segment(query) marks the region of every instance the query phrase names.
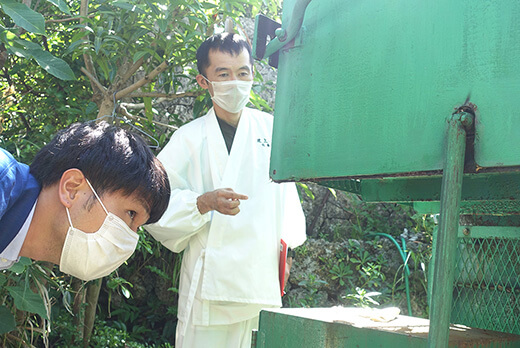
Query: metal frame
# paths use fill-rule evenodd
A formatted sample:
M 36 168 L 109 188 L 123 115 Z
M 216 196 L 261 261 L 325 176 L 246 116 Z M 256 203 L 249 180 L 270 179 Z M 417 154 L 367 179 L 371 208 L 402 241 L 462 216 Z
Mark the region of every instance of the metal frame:
M 448 124 L 447 143 L 441 193 L 441 209 L 438 233 L 435 239 L 435 262 L 434 266 L 430 314 L 430 329 L 428 339 L 428 347 L 434 348 L 447 347 L 449 338 L 449 323 L 452 304 L 455 257 L 458 230 L 459 226 L 459 216 L 462 188 L 462 183 L 466 143 L 466 128 L 473 123 L 473 115 L 464 112 L 453 114 Z

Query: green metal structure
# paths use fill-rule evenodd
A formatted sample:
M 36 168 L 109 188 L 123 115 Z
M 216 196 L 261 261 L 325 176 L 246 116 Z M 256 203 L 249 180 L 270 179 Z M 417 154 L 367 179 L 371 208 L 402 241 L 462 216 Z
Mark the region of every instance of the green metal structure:
M 289 309 L 265 310 L 261 312 L 258 332 L 253 337 L 253 347 L 258 348 L 296 347 L 329 348 L 343 348 L 368 347 L 372 348 L 401 347 L 409 347 L 418 348 L 427 347 L 428 320 L 404 316 L 400 316 L 388 322 L 384 321 L 375 321 L 370 318 L 371 313 L 359 308 L 314 308 L 310 309 L 296 308 Z M 472 328 L 461 325 L 450 325 L 450 339 L 447 346 L 451 348 L 512 348 L 520 347 L 520 336 Z
M 517 58 L 520 53 L 518 14 L 520 5 L 514 1 L 459 0 L 390 1 L 338 0 L 314 0 L 309 3 L 297 35 L 280 50 L 275 111 L 277 129 L 274 136 L 271 175 L 276 181 L 437 171 L 443 168 L 446 118 L 471 94 L 471 101 L 478 106 L 475 148 L 475 161 L 482 167 L 518 166 L 517 150 L 520 145 L 520 129 L 516 125 L 519 111 L 515 104 L 520 86 L 520 63 Z M 284 0 L 282 24 L 291 25 L 293 13 L 310 1 Z
M 422 213 L 440 213 L 438 229 L 434 236 L 434 258 L 432 265 L 428 347 L 448 347 L 449 322 L 520 335 L 520 260 L 520 110 L 517 106 L 520 82 L 520 1 L 458 0 L 389 1 L 381 0 L 284 0 L 281 26 L 263 17 L 257 18 L 253 51 L 257 59 L 268 57 L 270 64 L 278 67 L 277 88 L 270 174 L 274 181 L 312 180 L 326 186 L 359 194 L 365 201 L 409 203 Z

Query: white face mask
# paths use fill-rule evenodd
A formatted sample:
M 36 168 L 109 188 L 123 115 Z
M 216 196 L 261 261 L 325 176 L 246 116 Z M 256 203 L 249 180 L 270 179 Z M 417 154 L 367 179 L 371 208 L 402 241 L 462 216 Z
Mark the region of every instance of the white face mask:
M 111 273 L 127 260 L 132 254 L 136 248 L 139 236 L 120 218 L 113 214 L 108 212 L 97 194 L 88 180 L 86 181 L 94 193 L 107 215 L 102 225 L 98 231 L 93 233 L 86 233 L 72 226 L 72 222 L 68 208 L 66 209 L 70 225 L 62 251 L 60 262 L 60 271 L 70 274 L 78 278 L 86 281 L 103 277 Z
M 213 94 L 212 99 L 218 106 L 231 113 L 237 113 L 241 111 L 249 101 L 251 88 L 252 88 L 253 81 L 232 80 L 226 81 L 209 81 L 206 77 L 202 76 L 213 86 Z

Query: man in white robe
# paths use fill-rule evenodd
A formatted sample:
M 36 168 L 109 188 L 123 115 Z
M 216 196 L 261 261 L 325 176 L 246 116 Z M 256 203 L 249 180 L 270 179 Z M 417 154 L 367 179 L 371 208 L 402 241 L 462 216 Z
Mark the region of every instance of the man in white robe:
M 209 90 L 214 106 L 206 115 L 191 122 L 177 130 L 159 156 L 168 174 L 172 191 L 168 208 L 162 219 L 146 228 L 156 239 L 174 252 L 184 251 L 180 279 L 176 348 L 239 347 L 251 347 L 251 330 L 257 327 L 260 308 L 281 306 L 279 274 L 280 239 L 284 240 L 291 249 L 305 242 L 305 220 L 294 183 L 276 184 L 269 179 L 269 163 L 273 120 L 271 115 L 244 107 L 248 101 L 253 78 L 253 64 L 250 45 L 237 34 L 217 34 L 206 40 L 197 51 L 198 76 L 197 81 L 202 88 Z M 288 269 L 292 260 L 288 259 Z

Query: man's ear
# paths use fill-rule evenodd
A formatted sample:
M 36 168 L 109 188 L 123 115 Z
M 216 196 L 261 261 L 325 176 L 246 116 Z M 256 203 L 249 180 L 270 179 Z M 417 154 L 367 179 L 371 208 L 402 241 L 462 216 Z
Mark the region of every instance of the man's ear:
M 200 87 L 204 89 L 209 89 L 209 84 L 205 77 L 202 75 L 200 74 L 196 76 L 196 80 Z
M 59 182 L 58 192 L 60 201 L 65 207 L 70 208 L 75 200 L 79 198 L 78 194 L 80 190 L 84 189 L 85 185 L 89 185 L 86 183 L 86 179 L 82 171 L 76 168 L 71 168 L 73 169 L 69 169 L 63 173 Z

